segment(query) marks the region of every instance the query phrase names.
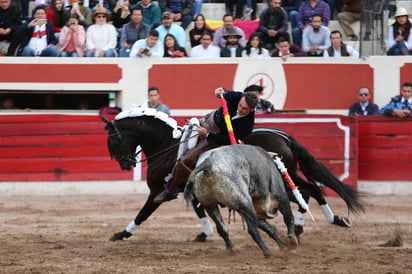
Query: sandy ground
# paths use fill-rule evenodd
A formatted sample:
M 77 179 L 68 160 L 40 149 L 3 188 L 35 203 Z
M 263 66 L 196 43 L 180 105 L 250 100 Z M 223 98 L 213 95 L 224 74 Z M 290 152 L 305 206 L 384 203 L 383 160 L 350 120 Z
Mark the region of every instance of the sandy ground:
M 350 215 L 354 226 L 350 228 L 343 228 L 328 224 L 325 220 L 318 206 L 314 203 L 310 203 L 312 213 L 317 219 L 315 223 L 308 219 L 298 249 L 288 252 L 280 251 L 273 240 L 262 234 L 265 241 L 275 255 L 266 259 L 260 250 L 243 227 L 240 216 L 229 224 L 230 234 L 237 251 L 233 253 L 228 252 L 221 237 L 216 234 L 205 243 L 196 243 L 192 241 L 200 231 L 197 218 L 191 209 L 187 209 L 182 198 L 164 204 L 143 224 L 135 235 L 127 240 L 116 242 L 107 241 L 113 233 L 122 230 L 133 218 L 146 199 L 146 195 L 141 194 L 127 195 L 10 196 L 0 197 L 0 273 L 412 273 L 412 196 L 370 196 L 365 199 L 366 213 L 359 216 Z M 341 200 L 329 196 L 328 200 L 334 212 L 343 215 L 348 213 Z M 279 216 L 270 222 L 276 225 L 282 236 L 287 232 Z M 227 224 L 228 220 L 227 209 L 223 209 L 222 213 Z M 397 246 L 383 246 L 394 239 Z

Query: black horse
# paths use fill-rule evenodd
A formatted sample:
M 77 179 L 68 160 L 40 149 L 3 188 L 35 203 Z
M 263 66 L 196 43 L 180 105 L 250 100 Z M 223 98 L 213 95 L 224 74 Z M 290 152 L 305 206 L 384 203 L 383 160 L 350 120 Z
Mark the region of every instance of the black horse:
M 118 161 L 122 169 L 129 170 L 136 164 L 136 148 L 140 145 L 148 160 L 147 182 L 150 192 L 146 202 L 136 217 L 123 231 L 115 233 L 109 240 L 115 241 L 130 237 L 143 222 L 157 209 L 160 204 L 154 202 L 154 197 L 164 189 L 165 178 L 171 171 L 175 164 L 180 140 L 178 136 L 179 131 L 176 121 L 164 114 L 140 109 L 135 109 L 127 112 L 123 112 L 117 116 L 115 120 L 111 121 L 101 117 L 106 124 L 105 128 L 108 132 L 108 146 L 111 157 Z M 328 221 L 336 225 L 350 227 L 351 223 L 348 218 L 334 215 L 323 196 L 321 189 L 316 182 L 320 182 L 335 191 L 346 203 L 349 209 L 355 213 L 362 211 L 363 207 L 356 191 L 336 178 L 325 166 L 315 160 L 313 156 L 293 138 L 281 132 L 268 128 L 264 129 L 258 129 L 244 140 L 246 143 L 260 146 L 269 151 L 277 152 L 282 158 L 292 178 L 301 191 L 306 201 L 312 196 L 318 201 Z M 200 219 L 205 217 L 204 210 L 194 201 L 193 207 Z M 303 173 L 308 180 L 307 182 L 296 173 L 298 163 Z M 297 235 L 301 234 L 303 230 L 303 222 L 298 220 Z M 299 208 L 298 218 L 304 219 L 305 209 Z M 207 236 L 203 231 L 196 239 L 203 242 Z M 290 195 L 291 200 L 295 199 Z

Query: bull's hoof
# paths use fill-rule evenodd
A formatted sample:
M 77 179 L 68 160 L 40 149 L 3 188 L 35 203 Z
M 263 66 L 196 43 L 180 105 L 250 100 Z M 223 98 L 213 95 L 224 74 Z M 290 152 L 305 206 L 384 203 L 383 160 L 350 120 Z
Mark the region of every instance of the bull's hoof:
M 332 224 L 333 224 L 343 227 L 351 227 L 352 223 L 350 219 L 348 217 L 342 216 L 344 217 L 339 217 L 338 215 L 334 215 L 334 220 Z
M 267 258 L 269 258 L 273 256 L 272 252 L 268 251 L 265 251 L 264 253 L 264 257 Z
M 194 242 L 206 242 L 207 236 L 203 231 L 202 233 L 198 234 L 194 240 Z
M 109 241 L 117 241 L 122 240 L 126 238 L 128 238 L 132 236 L 133 235 L 125 230 L 120 232 L 115 233 L 110 237 Z

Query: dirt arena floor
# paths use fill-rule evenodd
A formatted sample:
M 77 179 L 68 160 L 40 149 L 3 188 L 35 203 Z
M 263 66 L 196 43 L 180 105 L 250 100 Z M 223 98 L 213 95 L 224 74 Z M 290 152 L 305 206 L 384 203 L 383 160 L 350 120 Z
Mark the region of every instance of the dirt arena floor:
M 205 243 L 196 243 L 192 241 L 200 230 L 197 219 L 192 209 L 187 209 L 182 198 L 163 204 L 155 214 L 143 224 L 135 235 L 127 240 L 116 242 L 107 241 L 113 232 L 120 231 L 128 224 L 145 201 L 146 196 L 141 194 L 130 195 L 72 196 L 0 196 L 0 273 L 266 273 L 412 273 L 412 196 L 371 196 L 366 198 L 366 213 L 357 217 L 350 215 L 354 225 L 350 228 L 343 228 L 327 224 L 318 206 L 314 203 L 310 203 L 312 213 L 317 219 L 315 223 L 307 219 L 305 230 L 298 249 L 288 252 L 281 252 L 273 241 L 263 234 L 264 240 L 275 255 L 270 258 L 264 258 L 263 254 L 244 229 L 239 215 L 229 226 L 231 238 L 236 247 L 236 252 L 232 254 L 226 250 L 222 239 L 216 234 Z M 346 208 L 340 199 L 328 197 L 329 203 L 336 213 L 343 215 L 347 214 Z M 285 236 L 285 227 L 282 223 L 282 218 L 279 216 L 270 222 L 277 226 L 281 234 Z M 228 217 L 227 210 L 223 208 L 222 213 L 227 223 Z

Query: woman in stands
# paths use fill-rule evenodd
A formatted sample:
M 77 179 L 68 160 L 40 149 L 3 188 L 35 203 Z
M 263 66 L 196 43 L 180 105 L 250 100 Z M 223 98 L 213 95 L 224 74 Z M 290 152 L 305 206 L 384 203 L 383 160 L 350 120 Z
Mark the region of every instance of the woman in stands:
M 411 23 L 408 17 L 408 13 L 406 9 L 402 7 L 398 7 L 395 15 L 396 21 L 389 27 L 388 32 L 388 38 L 389 50 L 386 55 L 410 55 L 412 48 L 412 42 Z
M 262 47 L 263 43 L 260 34 L 261 33 L 255 32 L 250 35 L 249 39 L 245 48 L 242 52 L 242 57 L 259 58 L 270 58 L 269 53 L 267 49 Z
M 164 56 L 162 57 L 169 57 L 174 58 L 183 57 L 187 57 L 187 54 L 185 48 L 181 47 L 176 40 L 176 38 L 170 33 L 166 35 L 164 39 Z
M 52 24 L 53 30 L 57 39 L 59 39 L 59 36 L 62 28 L 64 27 L 69 16 L 69 11 L 65 10 L 63 0 L 52 0 L 51 4 L 48 8 L 46 14 L 47 18 Z
M 58 47 L 59 56 L 64 57 L 84 57 L 84 50 L 86 38 L 86 33 L 83 26 L 79 24 L 79 16 L 76 14 L 71 14 L 67 24 L 62 30 L 59 40 Z
M 205 32 L 209 32 L 213 38 L 213 31 L 206 26 L 206 23 L 205 18 L 203 14 L 200 13 L 196 15 L 194 22 L 194 26 L 192 30 L 190 30 L 189 34 L 191 45 L 192 48 L 198 45 L 200 45 L 200 39 L 203 33 Z

